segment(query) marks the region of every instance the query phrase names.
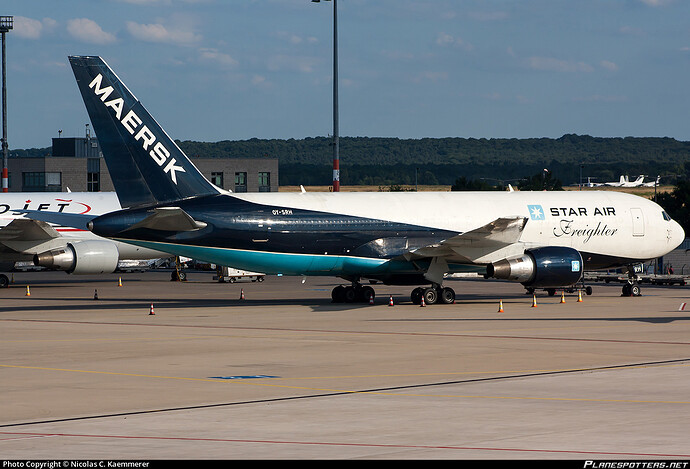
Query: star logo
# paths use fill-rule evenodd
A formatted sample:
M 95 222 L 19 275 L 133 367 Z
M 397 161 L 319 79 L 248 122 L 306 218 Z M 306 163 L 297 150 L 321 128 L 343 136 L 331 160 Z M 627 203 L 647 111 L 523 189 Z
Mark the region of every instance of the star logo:
M 531 220 L 545 220 L 544 212 L 541 205 L 528 205 L 528 209 L 530 213 L 530 216 Z

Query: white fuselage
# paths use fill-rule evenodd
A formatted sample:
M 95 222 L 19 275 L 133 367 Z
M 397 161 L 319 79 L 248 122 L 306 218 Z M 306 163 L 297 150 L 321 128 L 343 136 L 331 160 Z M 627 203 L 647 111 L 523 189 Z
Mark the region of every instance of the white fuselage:
M 662 256 L 674 249 L 683 241 L 685 235 L 680 225 L 666 216 L 659 205 L 643 197 L 612 191 L 590 191 L 534 192 L 517 191 L 513 192 L 382 192 L 318 193 L 249 193 L 232 195 L 248 201 L 272 206 L 304 209 L 425 226 L 462 233 L 476 229 L 501 217 L 519 216 L 529 218 L 519 242 L 526 248 L 542 246 L 560 246 L 571 247 L 583 253 L 626 259 L 650 259 Z M 482 261 L 491 262 L 511 254 L 504 251 Z

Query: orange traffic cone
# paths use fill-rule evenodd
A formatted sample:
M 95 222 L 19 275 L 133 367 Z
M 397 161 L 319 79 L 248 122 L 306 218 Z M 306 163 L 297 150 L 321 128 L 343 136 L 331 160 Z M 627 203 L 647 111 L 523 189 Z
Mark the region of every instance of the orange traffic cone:
M 582 291 L 580 290 L 578 290 L 578 298 L 577 302 L 581 302 L 583 301 L 582 296 Z
M 118 287 L 122 287 L 122 281 L 120 276 L 118 282 Z
M 374 296 L 373 294 L 369 296 L 369 305 L 374 305 Z
M 504 311 L 503 307 L 502 300 L 499 300 L 499 306 L 498 313 L 503 313 Z
M 240 300 L 244 300 L 245 299 L 245 295 L 244 294 L 243 289 L 241 289 Z
M 564 292 L 563 290 L 562 293 L 560 303 L 565 303 L 565 299 Z
M 532 307 L 537 307 L 536 295 L 533 295 L 533 298 Z
M 30 289 L 28 285 L 26 287 L 26 291 L 25 296 L 31 296 L 30 291 Z
M 389 295 L 389 306 L 394 306 L 393 299 L 392 295 Z
M 151 303 L 150 308 L 149 316 L 150 315 L 155 315 L 153 303 Z
M 421 297 L 420 307 L 424 307 L 426 306 L 425 304 L 425 300 L 423 294 Z

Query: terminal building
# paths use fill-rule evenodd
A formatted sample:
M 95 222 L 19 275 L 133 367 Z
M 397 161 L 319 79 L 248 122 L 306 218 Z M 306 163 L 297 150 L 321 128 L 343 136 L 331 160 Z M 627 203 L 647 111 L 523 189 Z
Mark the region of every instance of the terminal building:
M 10 153 L 8 160 L 9 179 L 8 184 L 9 192 L 105 192 L 115 190 L 102 154 L 97 138 L 89 135 L 88 130 L 85 137 L 53 138 L 51 155 L 15 157 Z M 188 155 L 197 168 L 216 186 L 235 192 L 278 192 L 278 159 L 269 157 L 251 158 L 205 158 Z

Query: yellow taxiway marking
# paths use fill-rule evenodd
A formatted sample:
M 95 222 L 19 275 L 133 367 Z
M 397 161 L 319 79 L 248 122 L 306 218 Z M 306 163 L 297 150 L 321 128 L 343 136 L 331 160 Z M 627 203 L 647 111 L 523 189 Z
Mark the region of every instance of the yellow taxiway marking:
M 375 395 L 405 397 L 423 397 L 446 398 L 517 400 L 552 401 L 587 402 L 620 403 L 690 404 L 690 401 L 677 401 L 630 399 L 580 398 L 549 397 L 509 396 L 470 395 L 458 394 L 426 394 L 395 392 L 353 390 L 298 386 L 281 384 L 275 384 L 250 380 L 226 380 L 215 378 L 199 378 L 164 376 L 100 371 L 68 369 L 0 364 L 0 367 L 19 369 L 25 369 L 106 375 L 189 381 L 216 382 L 225 382 L 229 381 L 256 386 L 283 388 L 333 393 Z M 428 376 L 474 374 L 479 372 L 460 372 L 458 373 L 410 374 L 394 375 L 371 375 L 344 377 L 334 377 L 341 379 L 345 378 L 378 377 L 386 376 L 390 377 L 399 376 L 405 377 L 412 376 Z M 541 370 L 539 371 L 514 371 L 506 372 L 517 374 L 576 371 L 578 370 Z M 333 377 L 314 378 L 271 378 L 275 379 L 333 379 Z M 653 365 L 656 366 L 688 366 L 684 365 L 674 364 L 672 365 Z M 641 365 L 631 368 L 645 368 L 645 365 Z

